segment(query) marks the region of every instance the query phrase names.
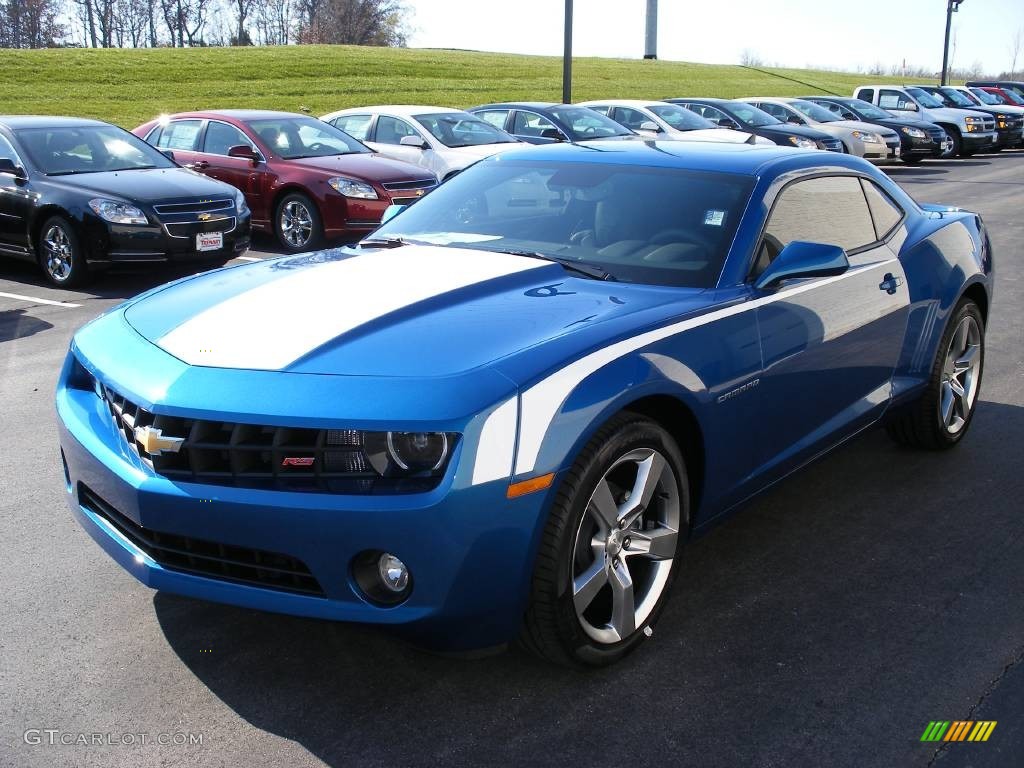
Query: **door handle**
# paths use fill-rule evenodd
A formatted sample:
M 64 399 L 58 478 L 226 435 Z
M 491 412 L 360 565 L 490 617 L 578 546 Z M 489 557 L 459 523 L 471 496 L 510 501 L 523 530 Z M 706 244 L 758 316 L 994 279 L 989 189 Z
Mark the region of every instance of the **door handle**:
M 193 163 L 188 165 L 185 167 L 195 170 L 204 170 L 209 168 L 209 162 L 202 160 Z
M 886 291 L 890 295 L 897 293 L 897 288 L 903 284 L 902 278 L 897 277 L 890 273 L 886 273 L 882 282 L 878 286 L 880 290 Z

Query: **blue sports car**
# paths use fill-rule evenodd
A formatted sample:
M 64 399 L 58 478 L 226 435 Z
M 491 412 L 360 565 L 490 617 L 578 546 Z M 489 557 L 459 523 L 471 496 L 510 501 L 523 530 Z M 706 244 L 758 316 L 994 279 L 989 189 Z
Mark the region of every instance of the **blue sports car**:
M 517 149 L 482 161 L 395 216 L 355 247 L 284 257 L 191 277 L 141 295 L 85 326 L 72 341 L 56 394 L 68 502 L 84 528 L 124 569 L 154 589 L 268 611 L 389 626 L 428 646 L 455 651 L 497 646 L 516 639 L 546 658 L 566 664 L 601 665 L 618 660 L 650 635 L 677 571 L 684 542 L 777 480 L 879 421 L 902 443 L 933 449 L 953 447 L 969 429 L 982 377 L 985 323 L 993 291 L 992 251 L 980 217 L 955 209 L 919 205 L 872 165 L 851 156 L 761 146 L 640 141 Z

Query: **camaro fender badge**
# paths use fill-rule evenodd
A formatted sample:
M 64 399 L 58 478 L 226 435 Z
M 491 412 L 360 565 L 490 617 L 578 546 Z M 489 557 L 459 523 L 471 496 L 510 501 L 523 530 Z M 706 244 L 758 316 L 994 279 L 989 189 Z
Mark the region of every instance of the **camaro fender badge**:
M 146 426 L 144 427 L 136 427 L 134 431 L 134 437 L 145 452 L 150 455 L 159 455 L 163 453 L 177 453 L 186 439 L 182 437 L 163 437 L 161 429 Z
M 744 384 L 734 389 L 719 396 L 716 401 L 719 405 L 723 403 L 758 386 L 759 382 L 759 378 L 747 382 Z
M 315 457 L 285 457 L 282 461 L 281 467 L 311 467 L 315 462 Z

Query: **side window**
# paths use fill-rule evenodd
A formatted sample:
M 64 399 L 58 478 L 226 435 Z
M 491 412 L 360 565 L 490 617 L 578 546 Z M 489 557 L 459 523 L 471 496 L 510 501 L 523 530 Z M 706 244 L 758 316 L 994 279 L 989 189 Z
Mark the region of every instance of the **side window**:
M 604 115 L 608 117 L 611 107 L 607 105 L 595 105 L 587 107 L 587 108 Z
M 855 98 L 857 98 L 866 101 L 870 103 L 874 103 L 874 89 L 870 88 L 861 88 L 856 91 Z
M 7 159 L 12 161 L 16 165 L 21 165 L 21 162 L 15 150 L 8 140 L 2 135 L 0 135 L 0 159 Z
M 379 143 L 398 145 L 403 137 L 410 136 L 419 136 L 409 124 L 399 119 L 387 116 L 379 116 L 377 122 L 374 140 Z
M 780 105 L 772 103 L 759 103 L 754 105 L 772 116 L 783 122 L 787 122 L 792 114 L 785 108 Z
M 491 110 L 474 113 L 479 117 L 499 130 L 504 130 L 505 124 L 510 110 Z
M 878 106 L 884 109 L 907 110 L 908 106 L 912 101 L 899 91 L 887 90 L 880 90 Z
M 639 130 L 642 124 L 646 122 L 655 122 L 649 117 L 635 109 L 623 107 L 616 107 L 614 113 L 613 119 L 631 130 Z
M 165 127 L 157 139 L 156 146 L 161 149 L 167 149 L 189 151 L 199 151 L 198 142 L 202 120 L 181 120 L 171 122 Z
M 861 181 L 868 204 L 874 223 L 877 239 L 881 240 L 888 236 L 904 217 L 904 211 L 882 190 L 873 182 L 863 179 Z
M 517 110 L 514 118 L 512 133 L 518 135 L 537 137 L 541 137 L 545 131 L 558 130 L 554 124 L 546 118 L 536 113 Z
M 704 105 L 686 105 L 688 109 L 709 120 L 716 123 L 723 119 L 729 118 L 724 112 L 713 107 Z
M 238 129 L 231 125 L 217 121 L 210 121 L 207 126 L 204 142 L 204 149 L 206 153 L 226 156 L 231 147 L 243 145 L 255 148 L 254 144 Z
M 858 179 L 851 176 L 827 176 L 795 182 L 783 190 L 777 199 L 771 212 L 759 250 L 754 272 L 758 274 L 776 257 L 787 244 L 794 241 L 805 241 L 837 245 L 849 252 L 878 240 L 865 196 Z
M 337 118 L 331 121 L 334 126 L 360 141 L 366 141 L 372 116 L 367 114 L 361 114 L 359 115 L 348 115 Z

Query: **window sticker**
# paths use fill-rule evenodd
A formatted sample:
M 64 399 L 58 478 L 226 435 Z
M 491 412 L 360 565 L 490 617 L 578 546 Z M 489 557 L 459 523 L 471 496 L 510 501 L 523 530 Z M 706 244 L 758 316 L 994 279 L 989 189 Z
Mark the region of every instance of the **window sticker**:
M 705 212 L 704 223 L 707 226 L 714 226 L 719 227 L 724 224 L 727 212 L 723 210 L 709 210 Z

